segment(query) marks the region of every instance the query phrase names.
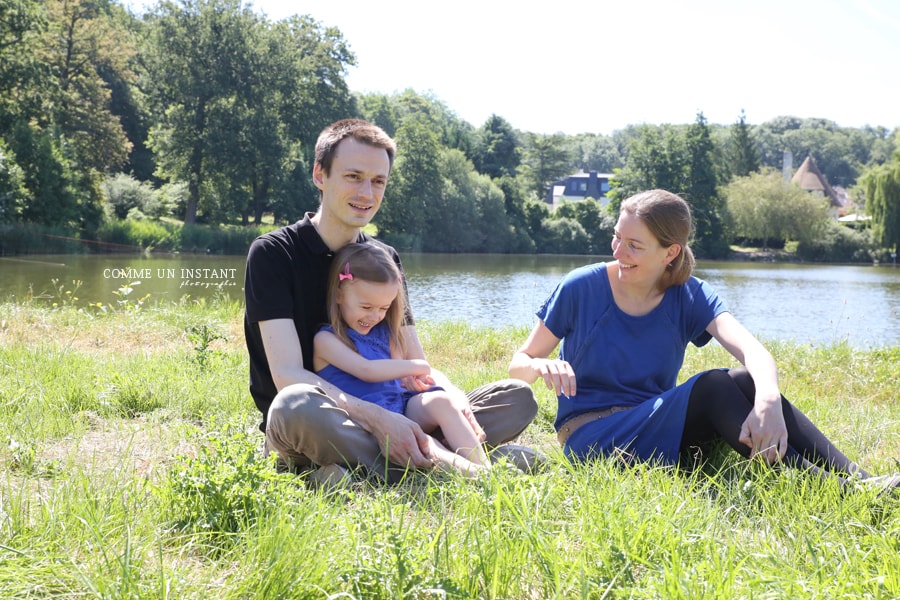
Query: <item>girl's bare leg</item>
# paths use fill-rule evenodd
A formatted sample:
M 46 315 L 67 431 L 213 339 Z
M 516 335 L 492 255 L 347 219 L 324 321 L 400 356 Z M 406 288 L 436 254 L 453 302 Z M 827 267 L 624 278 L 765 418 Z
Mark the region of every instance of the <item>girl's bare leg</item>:
M 470 422 L 463 414 L 463 410 L 471 410 L 465 397 L 456 398 L 443 391 L 421 393 L 409 400 L 406 410 L 406 416 L 420 425 L 427 432 L 440 428 L 447 443 L 459 455 L 468 461 L 480 465 L 488 465 L 489 461 L 479 438 Z
M 428 450 L 436 468 L 448 471 L 454 471 L 462 474 L 467 477 L 473 478 L 487 471 L 489 467 L 471 461 L 443 446 L 440 442 L 429 436 L 429 446 Z

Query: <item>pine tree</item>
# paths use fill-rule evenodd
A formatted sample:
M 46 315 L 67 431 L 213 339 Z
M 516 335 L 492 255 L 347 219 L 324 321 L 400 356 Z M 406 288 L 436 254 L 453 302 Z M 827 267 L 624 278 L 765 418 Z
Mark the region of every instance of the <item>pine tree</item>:
M 686 136 L 686 144 L 690 159 L 688 183 L 684 198 L 691 206 L 695 228 L 695 247 L 699 255 L 714 258 L 724 257 L 730 251 L 723 220 L 724 203 L 719 194 L 718 187 L 718 175 L 715 168 L 714 148 L 707 122 L 702 112 L 697 115 L 696 122 L 689 127 Z
M 730 128 L 730 164 L 732 177 L 745 177 L 753 173 L 758 172 L 761 166 L 759 153 L 750 133 L 750 128 L 746 122 L 746 115 L 742 109 L 740 119 Z

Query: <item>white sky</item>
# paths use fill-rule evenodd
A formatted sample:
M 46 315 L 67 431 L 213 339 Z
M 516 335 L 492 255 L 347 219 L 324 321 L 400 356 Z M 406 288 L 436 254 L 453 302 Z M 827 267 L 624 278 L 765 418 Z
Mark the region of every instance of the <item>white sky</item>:
M 900 3 L 896 0 L 554 0 L 547 2 L 506 2 L 498 0 L 461 0 L 437 2 L 419 0 L 255 0 L 251 5 L 274 21 L 295 14 L 308 14 L 326 26 L 337 26 L 357 58 L 357 66 L 348 69 L 347 82 L 352 91 L 394 93 L 408 88 L 433 95 L 476 128 L 493 113 L 505 118 L 517 129 L 539 133 L 611 133 L 630 124 L 690 123 L 701 110 L 710 123 L 733 124 L 744 109 L 749 123 L 758 124 L 780 115 L 827 118 L 843 126 L 900 126 Z M 146 0 L 122 0 L 136 9 L 154 3 Z

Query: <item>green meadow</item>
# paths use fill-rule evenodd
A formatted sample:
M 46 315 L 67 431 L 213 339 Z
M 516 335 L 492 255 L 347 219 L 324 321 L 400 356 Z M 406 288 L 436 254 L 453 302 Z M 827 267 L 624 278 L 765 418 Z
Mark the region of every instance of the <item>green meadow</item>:
M 54 301 L 30 299 L 0 306 L 0 598 L 430 598 L 900 598 L 900 495 L 879 498 L 873 490 L 845 488 L 807 473 L 742 461 L 733 453 L 713 449 L 689 471 L 649 466 L 624 467 L 611 460 L 572 467 L 561 454 L 553 434 L 554 398 L 540 383 L 533 386 L 540 403 L 539 416 L 520 441 L 544 449 L 551 461 L 541 474 L 523 476 L 501 468 L 474 482 L 446 473 L 414 473 L 395 487 L 360 478 L 348 488 L 331 491 L 309 487 L 302 477 L 280 474 L 261 455 L 257 412 L 249 396 L 240 304 L 222 299 L 161 303 L 125 296 L 111 305 L 92 304 L 63 289 Z M 900 471 L 900 346 L 860 351 L 845 345 L 814 347 L 774 343 L 769 346 L 780 364 L 783 391 L 862 467 L 879 474 Z M 524 328 L 476 329 L 461 323 L 424 323 L 418 329 L 431 361 L 465 389 L 505 376 L 506 361 L 528 333 Z M 735 363 L 721 348 L 689 349 L 683 374 Z

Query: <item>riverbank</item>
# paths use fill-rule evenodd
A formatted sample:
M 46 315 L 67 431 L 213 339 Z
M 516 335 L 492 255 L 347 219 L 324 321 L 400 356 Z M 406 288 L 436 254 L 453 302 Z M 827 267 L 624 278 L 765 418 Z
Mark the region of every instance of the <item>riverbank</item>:
M 279 475 L 259 455 L 258 415 L 248 395 L 240 303 L 217 300 L 124 306 L 100 314 L 70 305 L 0 304 L 0 419 L 3 484 L 0 488 L 0 588 L 11 596 L 64 596 L 218 598 L 275 597 L 437 598 L 704 597 L 895 597 L 900 595 L 900 557 L 895 548 L 900 529 L 900 498 L 878 498 L 868 490 L 843 493 L 834 483 L 788 469 L 772 471 L 718 452 L 692 473 L 643 466 L 622 468 L 611 460 L 573 468 L 558 451 L 552 431 L 555 401 L 543 386 L 534 385 L 541 412 L 521 440 L 544 450 L 551 458 L 546 473 L 519 477 L 503 469 L 476 483 L 441 474 L 415 476 L 391 488 L 360 482 L 338 493 L 309 488 L 302 478 Z M 777 343 L 772 349 L 780 365 L 784 392 L 863 466 L 881 474 L 895 470 L 900 451 L 900 408 L 896 394 L 900 347 L 861 352 L 839 344 L 824 349 Z M 525 328 L 475 329 L 464 324 L 420 322 L 417 326 L 431 360 L 465 389 L 505 376 L 506 361 L 528 333 Z M 731 363 L 720 347 L 689 349 L 684 373 Z
M 207 254 L 227 256 L 246 256 L 249 246 L 256 237 L 277 227 L 270 223 L 256 226 L 185 224 L 174 219 L 153 220 L 113 220 L 101 226 L 92 239 L 81 239 L 63 231 L 32 224 L 0 225 L 0 257 L 26 256 L 32 254 L 128 254 L 141 255 L 192 254 Z M 715 260 L 761 262 L 807 262 L 819 264 L 866 264 L 890 262 L 890 253 L 885 250 L 876 250 L 854 239 L 848 231 L 838 228 L 844 237 L 833 232 L 824 240 L 813 242 L 802 248 L 795 242 L 788 243 L 785 249 L 766 249 L 732 245 L 729 255 Z M 370 224 L 365 231 L 371 235 L 377 235 L 377 226 Z
M 803 262 L 796 254 L 785 250 L 775 250 L 732 246 L 730 255 L 722 260 L 728 260 L 746 262 Z

